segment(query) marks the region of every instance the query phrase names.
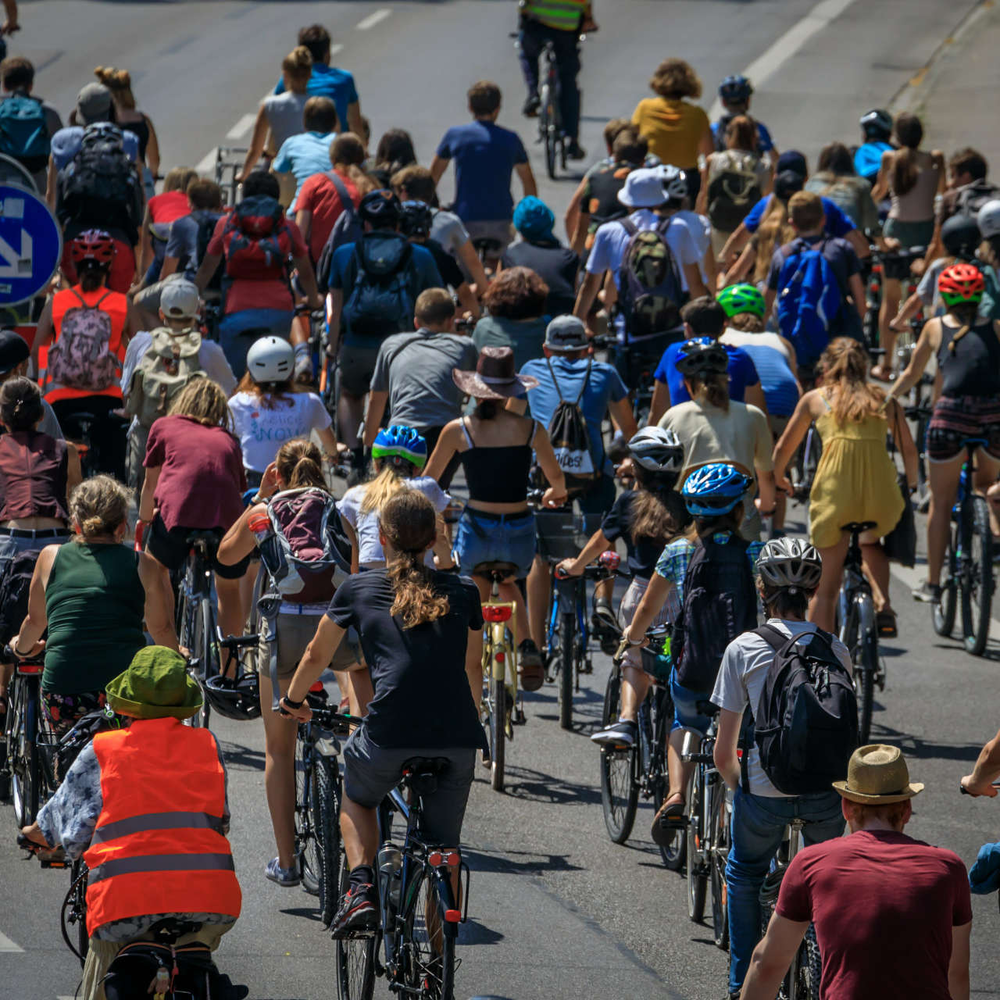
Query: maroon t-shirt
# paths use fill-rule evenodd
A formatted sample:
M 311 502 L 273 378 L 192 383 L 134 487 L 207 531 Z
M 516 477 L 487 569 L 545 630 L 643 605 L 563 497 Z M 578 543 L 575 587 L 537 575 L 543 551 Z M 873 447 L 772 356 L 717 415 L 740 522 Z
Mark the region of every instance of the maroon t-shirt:
M 242 493 L 247 487 L 240 444 L 236 438 L 222 427 L 209 427 L 185 416 L 172 415 L 156 419 L 150 430 L 144 464 L 146 468 L 162 467 L 153 499 L 167 530 L 180 526 L 191 529 L 229 528 L 243 512 Z
M 782 881 L 776 912 L 792 922 L 813 921 L 823 962 L 821 989 L 822 1000 L 856 1000 L 863 997 L 904 997 L 908 1000 L 949 1000 L 948 971 L 952 948 L 952 928 L 966 924 L 972 919 L 970 891 L 965 867 L 958 855 L 892 831 L 863 831 L 805 848 L 793 859 Z

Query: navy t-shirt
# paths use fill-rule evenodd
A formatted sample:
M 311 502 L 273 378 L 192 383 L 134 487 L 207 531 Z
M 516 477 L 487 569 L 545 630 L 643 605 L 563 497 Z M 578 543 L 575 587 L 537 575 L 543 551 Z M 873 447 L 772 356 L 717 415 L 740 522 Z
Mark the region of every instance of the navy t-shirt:
M 730 398 L 743 403 L 746 388 L 758 384 L 760 380 L 754 363 L 748 354 L 741 348 L 723 344 L 728 356 L 728 369 Z M 654 374 L 655 380 L 667 384 L 670 396 L 671 405 L 689 401 L 691 398 L 684 384 L 683 376 L 677 369 L 676 365 L 682 343 L 676 343 L 670 345 L 664 352 Z
M 515 166 L 527 162 L 527 154 L 519 136 L 514 132 L 487 121 L 476 120 L 463 125 L 449 128 L 437 148 L 437 157 L 454 160 L 456 199 L 452 210 L 464 221 L 508 221 L 512 219 L 514 203 L 511 194 L 511 175 Z
M 440 749 L 464 747 L 487 748 L 465 669 L 469 629 L 481 630 L 483 621 L 479 591 L 471 581 L 451 574 L 433 573 L 434 590 L 448 597 L 450 607 L 446 616 L 404 630 L 400 619 L 389 614 L 395 597 L 385 569 L 372 569 L 351 576 L 339 586 L 326 613 L 340 627 L 357 629 L 375 691 L 365 722 L 369 738 L 378 746 L 391 748 Z
M 622 537 L 626 545 L 628 570 L 632 576 L 648 580 L 652 577 L 658 560 L 663 550 L 663 543 L 646 537 L 634 540 L 631 533 L 632 507 L 637 495 L 634 491 L 626 491 L 619 494 L 610 510 L 605 514 L 601 524 L 601 530 L 606 539 L 612 542 Z
M 828 235 L 842 237 L 856 228 L 851 218 L 834 202 L 828 198 L 821 197 L 826 220 L 825 228 Z M 756 232 L 770 203 L 772 195 L 768 194 L 758 201 L 742 221 L 748 232 L 752 233 Z

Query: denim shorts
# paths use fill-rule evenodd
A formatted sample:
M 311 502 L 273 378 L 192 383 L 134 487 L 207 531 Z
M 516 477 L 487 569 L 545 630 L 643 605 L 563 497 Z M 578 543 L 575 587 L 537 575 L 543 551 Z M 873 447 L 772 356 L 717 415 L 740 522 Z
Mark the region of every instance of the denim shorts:
M 506 515 L 490 514 L 466 508 L 457 524 L 453 545 L 454 557 L 464 574 L 471 574 L 478 564 L 492 562 L 508 562 L 517 566 L 516 579 L 526 578 L 530 569 L 535 555 L 535 517 L 530 511 Z
M 710 717 L 700 714 L 697 709 L 697 703 L 711 700 L 712 691 L 697 693 L 678 683 L 675 670 L 671 675 L 670 688 L 675 711 L 672 731 L 683 728 L 695 730 L 703 735 L 707 732 L 711 722 Z

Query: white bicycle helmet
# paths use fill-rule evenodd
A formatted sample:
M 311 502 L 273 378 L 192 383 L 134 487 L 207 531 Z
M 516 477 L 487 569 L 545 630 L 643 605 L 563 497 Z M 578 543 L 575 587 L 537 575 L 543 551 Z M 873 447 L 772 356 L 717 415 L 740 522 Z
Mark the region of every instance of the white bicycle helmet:
M 1000 234 L 1000 200 L 995 199 L 987 202 L 980 208 L 977 217 L 978 226 L 983 239 L 989 239 Z
M 633 436 L 628 443 L 628 450 L 634 461 L 643 468 L 656 473 L 679 473 L 683 466 L 683 448 L 679 439 L 674 431 L 653 426 L 642 429 Z
M 687 197 L 689 192 L 686 175 L 684 171 L 672 165 L 662 165 L 658 168 L 661 183 L 667 198 L 671 200 L 678 200 Z
M 756 566 L 761 579 L 768 587 L 776 589 L 800 589 L 811 592 L 818 585 L 822 571 L 821 558 L 816 548 L 803 539 L 787 538 L 770 539 L 761 549 Z
M 257 384 L 288 381 L 292 376 L 294 365 L 294 350 L 289 342 L 271 334 L 255 341 L 248 351 L 246 360 L 247 370 Z

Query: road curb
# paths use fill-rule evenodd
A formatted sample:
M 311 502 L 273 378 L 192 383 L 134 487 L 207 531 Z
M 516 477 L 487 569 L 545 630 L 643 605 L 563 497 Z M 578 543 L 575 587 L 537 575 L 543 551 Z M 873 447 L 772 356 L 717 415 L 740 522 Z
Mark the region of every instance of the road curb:
M 928 61 L 894 94 L 889 104 L 889 109 L 894 116 L 902 112 L 919 113 L 941 74 L 942 67 L 959 52 L 963 43 L 973 35 L 984 21 L 1000 14 L 1000 8 L 994 0 L 981 0 L 965 16 L 935 50 Z

